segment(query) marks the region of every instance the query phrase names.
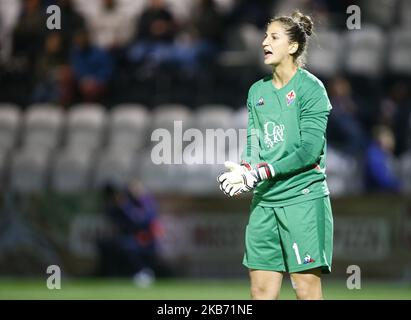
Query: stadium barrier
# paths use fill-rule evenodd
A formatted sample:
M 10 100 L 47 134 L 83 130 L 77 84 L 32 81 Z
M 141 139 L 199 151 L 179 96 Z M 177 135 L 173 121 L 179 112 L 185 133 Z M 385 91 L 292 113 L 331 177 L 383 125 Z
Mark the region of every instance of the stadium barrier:
M 43 275 L 48 265 L 55 264 L 60 266 L 64 274 L 75 276 L 94 275 L 98 265 L 98 253 L 96 242 L 112 232 L 111 225 L 103 213 L 101 195 L 95 191 L 84 194 L 76 194 L 66 195 L 51 193 L 20 197 L 16 195 L 2 194 L 3 209 L 0 213 L 0 275 Z M 179 276 L 190 277 L 246 277 L 247 273 L 242 264 L 244 231 L 247 221 L 250 202 L 249 195 L 234 200 L 219 196 L 209 197 L 193 197 L 176 195 L 157 196 L 161 218 L 165 231 L 162 241 L 161 252 L 165 261 L 179 271 Z M 368 278 L 411 279 L 411 199 L 387 195 L 372 195 L 332 199 L 334 218 L 334 238 L 333 277 L 347 277 L 347 268 L 351 265 L 357 265 L 361 268 L 362 276 Z

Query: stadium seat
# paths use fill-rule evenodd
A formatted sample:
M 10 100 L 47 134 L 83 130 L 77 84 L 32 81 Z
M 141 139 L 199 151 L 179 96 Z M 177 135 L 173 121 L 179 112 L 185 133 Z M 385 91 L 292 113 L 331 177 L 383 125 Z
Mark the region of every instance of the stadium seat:
M 184 175 L 186 178 L 185 182 L 182 186 L 182 191 L 187 194 L 194 195 L 209 195 L 219 193 L 221 192 L 217 181 L 217 176 L 224 171 L 224 165 L 222 164 L 218 165 L 214 164 L 192 164 L 190 165 L 184 164 L 181 169 L 184 170 Z
M 244 106 L 235 111 L 233 118 L 233 125 L 235 128 L 242 129 L 246 129 L 248 125 L 248 110 L 247 106 Z
M 244 44 L 248 54 L 249 59 L 249 63 L 254 64 L 259 64 L 263 59 L 263 54 L 262 43 L 264 36 L 264 32 L 262 31 L 252 24 L 245 24 L 240 27 L 240 32 L 241 38 Z
M 56 158 L 52 168 L 51 179 L 51 186 L 54 191 L 65 193 L 75 193 L 90 188 L 90 181 L 94 164 L 93 161 L 93 154 L 84 150 L 76 149 L 77 148 L 71 149 L 70 148 L 61 151 Z
M 182 164 L 157 164 L 153 163 L 151 156 L 151 150 L 147 148 L 147 151 L 142 155 L 140 165 L 140 179 L 143 185 L 147 187 L 151 192 L 158 193 L 174 193 L 179 192 L 186 181 L 186 177 L 182 173 Z
M 174 148 L 182 149 L 187 142 L 183 142 L 182 137 L 180 139 L 178 136 L 180 130 L 177 121 L 181 121 L 182 131 L 181 133 L 184 134 L 184 131 L 192 127 L 192 117 L 191 113 L 186 106 L 178 104 L 164 104 L 157 107 L 154 111 L 152 115 L 153 116 L 152 127 L 151 133 L 149 135 L 149 139 L 154 138 L 153 134 L 154 130 L 157 133 L 162 135 L 164 132 L 156 131 L 158 129 L 164 129 L 168 132 L 171 139 L 171 152 L 174 152 Z M 155 141 L 151 141 L 150 145 L 152 146 L 161 143 L 161 137 L 159 142 Z
M 230 107 L 223 105 L 203 105 L 197 110 L 195 117 L 195 127 L 202 131 L 206 154 L 214 153 L 219 152 L 217 153 L 225 152 L 230 146 L 238 141 L 238 136 L 233 119 L 233 112 Z M 214 134 L 214 145 L 205 143 L 211 139 L 207 135 L 208 131 Z M 215 130 L 212 132 L 209 130 Z
M 3 103 L 4 104 L 0 104 L 0 150 L 4 150 L 6 151 L 14 147 L 18 135 L 21 118 L 19 107 L 15 105 L 11 104 L 7 104 Z
M 241 160 L 241 154 L 246 144 L 247 135 L 248 115 L 248 111 L 246 105 L 237 110 L 233 115 L 232 124 L 236 131 L 237 137 L 237 144 L 228 145 L 228 148 L 226 148 L 226 159 L 232 161 L 236 162 Z
M 8 153 L 4 150 L 0 150 L 0 190 L 4 190 L 6 185 L 6 176 L 8 161 Z
M 346 44 L 346 54 L 344 55 L 345 61 L 345 71 L 352 75 L 357 75 L 369 77 L 378 77 L 383 70 L 384 52 L 386 52 L 385 40 L 385 36 L 381 29 L 373 25 L 367 25 L 363 24 L 361 30 L 347 31 L 345 38 Z
M 12 157 L 10 175 L 10 188 L 15 191 L 25 193 L 39 192 L 45 190 L 47 186 L 49 163 L 49 153 L 42 150 L 30 148 L 25 148 L 15 151 Z
M 388 56 L 388 67 L 390 72 L 396 74 L 411 75 L 411 27 L 407 29 L 399 29 L 394 31 L 390 33 L 390 42 Z
M 362 167 L 358 160 L 328 145 L 327 150 L 327 166 L 326 170 L 327 178 L 327 182 L 332 196 L 339 196 L 358 193 L 362 190 L 363 186 L 361 177 L 363 176 L 362 171 Z
M 188 107 L 184 105 L 180 104 L 161 104 L 155 108 L 152 115 L 153 116 L 152 129 L 163 128 L 171 131 L 172 133 L 174 130 L 174 121 L 183 121 L 183 128 L 188 128 L 191 124 L 191 113 Z
M 330 29 L 325 30 L 319 30 L 311 39 L 307 53 L 307 63 L 308 69 L 317 75 L 325 77 L 331 77 L 336 75 L 340 71 L 341 49 L 345 46 L 338 32 Z
M 115 148 L 121 150 L 135 150 L 144 146 L 148 139 L 147 136 L 147 132 L 150 125 L 150 116 L 145 106 L 134 104 L 122 104 L 124 105 L 119 105 L 114 108 L 111 114 L 110 121 L 110 129 L 108 140 L 108 145 L 110 149 Z
M 195 121 L 195 127 L 201 130 L 210 129 L 216 129 L 220 128 L 224 129 L 233 128 L 233 124 L 232 121 L 233 117 L 233 113 L 232 109 L 228 106 L 224 105 L 213 105 L 209 104 L 207 105 L 203 105 L 199 107 L 195 115 L 194 123 Z
M 219 64 L 224 67 L 236 67 L 257 66 L 263 71 L 267 72 L 271 71 L 271 67 L 264 64 L 263 57 L 262 43 L 264 35 L 264 33 L 252 24 L 246 23 L 239 27 L 228 31 L 227 34 L 228 36 L 225 40 L 227 50 L 225 50 L 219 55 L 218 60 Z
M 396 18 L 396 12 L 398 0 L 376 0 L 370 1 L 366 0 L 362 0 L 359 4 L 363 16 L 362 20 L 367 23 L 371 23 L 379 25 L 381 27 L 387 28 L 391 26 L 395 23 L 394 19 Z
M 400 19 L 401 25 L 408 28 L 411 27 L 411 2 L 408 0 L 401 0 L 399 8 Z
M 106 116 L 103 106 L 96 104 L 81 104 L 73 106 L 68 115 L 67 134 L 67 144 L 68 148 L 76 148 L 84 150 L 95 150 L 101 145 L 103 138 L 104 131 L 106 123 Z
M 411 150 L 409 150 L 409 151 L 402 155 L 399 162 L 400 172 L 400 177 L 401 177 L 404 184 L 404 189 L 407 193 L 411 193 Z
M 94 187 L 100 188 L 108 184 L 112 184 L 120 187 L 125 185 L 131 181 L 134 177 L 133 171 L 133 165 L 136 155 L 132 152 L 120 152 L 116 149 L 109 149 L 103 151 L 100 156 L 99 156 L 93 183 Z
M 55 148 L 59 143 L 64 122 L 64 115 L 60 106 L 47 104 L 37 104 L 29 107 L 25 116 L 25 127 L 23 141 L 23 145 L 32 148 L 38 148 L 42 150 L 47 149 L 47 150 Z

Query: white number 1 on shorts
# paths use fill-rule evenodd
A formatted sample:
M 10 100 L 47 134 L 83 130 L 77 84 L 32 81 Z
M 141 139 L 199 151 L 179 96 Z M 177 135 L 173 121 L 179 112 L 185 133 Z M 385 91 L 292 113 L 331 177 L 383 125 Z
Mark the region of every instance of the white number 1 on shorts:
M 298 247 L 296 243 L 293 243 L 293 246 L 292 246 L 295 252 L 295 253 L 297 260 L 298 264 L 301 264 L 301 260 L 300 255 L 298 249 Z

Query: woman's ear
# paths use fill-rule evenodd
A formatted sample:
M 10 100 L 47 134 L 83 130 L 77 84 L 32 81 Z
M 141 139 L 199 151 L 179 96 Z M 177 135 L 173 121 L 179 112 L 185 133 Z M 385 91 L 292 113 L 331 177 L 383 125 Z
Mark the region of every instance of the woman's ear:
M 289 54 L 292 55 L 296 53 L 298 49 L 298 43 L 296 42 L 294 42 L 290 44 L 289 47 Z

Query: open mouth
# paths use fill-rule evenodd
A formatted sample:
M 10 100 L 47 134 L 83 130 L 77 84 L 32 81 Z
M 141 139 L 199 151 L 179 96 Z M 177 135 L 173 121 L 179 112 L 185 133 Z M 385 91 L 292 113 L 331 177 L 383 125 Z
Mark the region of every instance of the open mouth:
M 270 57 L 268 56 L 272 56 L 273 52 L 268 49 L 264 49 L 264 54 L 265 58 Z

